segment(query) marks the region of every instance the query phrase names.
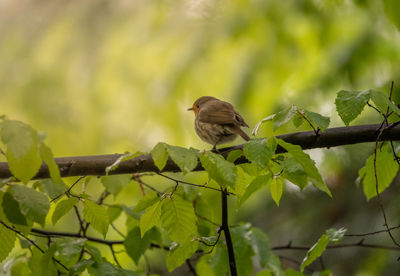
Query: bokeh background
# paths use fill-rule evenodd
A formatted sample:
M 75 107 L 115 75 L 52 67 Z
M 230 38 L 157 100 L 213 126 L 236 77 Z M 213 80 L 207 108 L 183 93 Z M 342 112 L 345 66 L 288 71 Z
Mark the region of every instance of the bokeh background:
M 0 114 L 26 122 L 47 135 L 47 142 L 56 156 L 65 156 L 148 151 L 158 142 L 202 149 L 211 148 L 195 135 L 193 124 L 194 115 L 186 110 L 199 96 L 210 95 L 232 102 L 252 128 L 257 122 L 291 104 L 331 117 L 331 126 L 342 126 L 334 106 L 335 95 L 340 89 L 359 90 L 374 88 L 388 93 L 391 80 L 395 81 L 396 91 L 400 85 L 400 4 L 395 0 L 254 0 L 250 1 L 234 0 L 116 0 L 60 1 L 0 0 Z M 273 245 L 293 244 L 310 245 L 329 227 L 347 227 L 352 234 L 382 229 L 383 222 L 376 200 L 367 202 L 360 188 L 354 184 L 358 170 L 372 151 L 372 145 L 364 144 L 333 149 L 310 151 L 333 193 L 333 200 L 310 188 L 301 193 L 291 185 L 287 186 L 279 208 L 275 206 L 266 190 L 258 193 L 239 211 L 233 210 L 234 222 L 247 221 L 267 231 Z M 398 253 L 360 248 L 328 250 L 324 255 L 323 264 L 337 275 L 399 275 Z M 392 225 L 399 223 L 398 180 L 382 196 Z M 259 137 L 304 130 L 308 127 L 297 129 L 290 125 L 274 132 L 271 125 L 264 124 L 259 133 Z M 131 184 L 116 200 L 135 203 L 140 196 L 138 188 Z M 363 117 L 353 124 L 378 123 L 380 119 L 371 111 L 363 111 Z M 386 233 L 366 239 L 366 241 L 392 245 Z M 301 260 L 305 252 L 278 251 L 277 254 Z M 152 265 L 165 273 L 165 264 L 155 260 Z M 135 267 L 126 256 L 122 262 Z M 311 267 L 318 271 L 322 264 L 316 263 Z M 295 264 L 283 262 L 285 266 L 297 268 Z M 96 183 L 89 187 L 96 193 Z M 345 238 L 349 243 L 359 240 Z

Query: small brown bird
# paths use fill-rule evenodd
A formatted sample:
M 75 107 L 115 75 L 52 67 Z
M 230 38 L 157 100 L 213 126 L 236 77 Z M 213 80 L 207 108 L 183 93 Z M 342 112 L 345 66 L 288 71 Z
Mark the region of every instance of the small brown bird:
M 238 134 L 246 141 L 250 140 L 249 136 L 240 128 L 243 127 L 249 127 L 239 113 L 234 108 L 230 103 L 220 100 L 210 96 L 203 96 L 196 100 L 193 105 L 193 106 L 187 110 L 193 110 L 195 114 L 195 129 L 198 136 L 204 141 L 212 145 L 215 151 L 217 145 L 227 143 L 233 141 Z

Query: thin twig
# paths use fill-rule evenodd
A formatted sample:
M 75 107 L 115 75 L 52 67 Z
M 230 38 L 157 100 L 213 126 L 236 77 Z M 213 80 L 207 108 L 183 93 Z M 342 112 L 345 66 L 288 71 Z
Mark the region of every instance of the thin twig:
M 196 209 L 197 204 L 197 200 L 196 198 L 193 202 L 193 208 L 196 216 L 199 218 L 212 224 L 215 226 L 219 227 L 220 226 L 219 224 L 214 222 L 206 217 L 202 216 L 197 212 L 197 207 Z
M 105 240 L 89 236 L 83 236 L 82 234 L 78 233 L 65 232 L 57 231 L 44 230 L 42 229 L 32 228 L 30 234 L 40 234 L 47 237 L 47 236 L 56 238 L 63 237 L 67 237 L 84 238 L 90 241 L 94 242 L 108 245 L 113 244 L 123 244 L 124 240 Z
M 132 177 L 132 179 L 139 183 L 140 188 L 141 187 L 144 186 L 155 192 L 159 195 L 160 195 L 164 194 L 160 191 L 156 189 L 150 185 L 144 182 L 141 177 L 144 175 L 150 175 L 148 174 L 133 174 Z M 154 174 L 149 174 L 152 175 Z
M 99 205 L 103 204 L 104 201 L 111 193 L 106 190 L 104 190 L 97 201 L 98 206 Z
M 113 248 L 113 244 L 110 244 L 109 247 L 111 251 L 113 258 L 118 267 L 122 267 L 121 266 L 117 258 L 117 257 Z
M 189 259 L 186 259 L 186 263 L 188 267 L 190 272 L 195 276 L 199 276 L 198 275 L 195 269 L 191 263 Z
M 334 249 L 352 247 L 361 247 L 368 248 L 383 249 L 396 251 L 400 251 L 400 248 L 396 246 L 389 246 L 377 244 L 374 244 L 364 243 L 362 239 L 360 242 L 354 243 L 346 243 L 330 245 L 327 246 L 326 249 Z M 280 250 L 296 250 L 307 251 L 312 247 L 310 246 L 294 246 L 290 244 L 282 246 L 275 246 L 270 249 L 275 250 L 277 251 Z
M 110 224 L 114 231 L 120 235 L 121 237 L 125 239 L 126 237 L 121 231 L 120 232 L 112 222 L 111 224 Z
M 172 181 L 181 183 L 182 184 L 198 187 L 203 188 L 214 190 L 220 192 L 221 192 L 221 190 L 217 188 L 207 186 L 203 185 L 196 184 L 180 180 L 173 178 L 164 174 L 158 172 L 157 174 Z M 228 192 L 227 193 L 227 194 L 232 195 L 234 195 L 234 193 Z
M 42 253 L 45 254 L 45 251 L 31 239 L 28 237 L 24 235 L 24 234 L 17 230 L 12 227 L 8 226 L 7 224 L 0 220 L 0 223 L 5 227 L 10 230 L 14 232 L 18 235 L 22 237 L 26 240 L 28 241 Z M 69 269 L 63 264 L 58 260 L 56 258 L 52 257 L 52 260 L 58 264 L 62 267 L 67 271 L 69 271 Z
M 400 245 L 395 239 L 390 230 L 386 214 L 381 197 L 379 190 L 379 185 L 378 181 L 377 168 L 376 162 L 377 157 L 378 139 L 377 140 L 375 144 L 374 153 L 373 167 L 374 165 L 374 173 L 376 185 L 375 185 L 377 196 L 378 201 L 384 220 L 384 225 L 390 237 L 394 244 L 400 247 Z
M 296 260 L 296 259 L 281 255 L 277 255 L 279 258 L 290 262 L 296 264 L 300 269 L 301 264 L 302 263 Z M 307 266 L 306 268 L 305 266 L 305 270 L 312 273 L 315 271 L 313 270 Z
M 205 246 L 212 247 L 209 251 L 205 252 L 204 253 L 204 254 L 208 254 L 212 253 L 212 252 L 214 248 L 217 244 L 219 242 L 222 231 L 221 227 L 218 231 L 218 235 L 214 243 L 210 244 L 200 239 L 195 239 L 199 242 L 205 245 Z
M 320 128 L 316 129 L 309 119 L 305 116 L 304 112 L 300 111 L 297 111 L 300 116 L 302 116 L 302 117 L 311 127 L 317 136 L 319 135 Z
M 65 194 L 67 195 L 71 195 L 70 192 L 73 187 L 81 180 L 87 176 L 84 175 L 82 176 L 80 176 L 66 191 L 58 195 L 49 201 L 51 202 L 49 203 L 53 202 L 59 198 L 63 195 Z
M 390 143 L 393 155 L 394 155 L 394 160 L 398 163 L 396 164 L 400 165 L 400 158 L 397 154 L 395 150 L 394 145 L 392 140 L 390 140 Z
M 382 233 L 386 233 L 387 231 L 387 229 L 383 229 L 385 230 L 380 230 L 372 232 L 357 234 L 346 234 L 343 236 L 350 237 L 363 237 L 367 236 L 374 235 Z M 400 228 L 400 225 L 392 227 L 389 229 L 392 230 Z

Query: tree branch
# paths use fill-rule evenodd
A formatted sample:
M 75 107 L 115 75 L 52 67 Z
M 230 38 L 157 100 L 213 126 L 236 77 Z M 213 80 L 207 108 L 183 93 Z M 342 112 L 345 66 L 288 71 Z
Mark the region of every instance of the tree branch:
M 280 139 L 293 144 L 300 145 L 303 149 L 324 148 L 368 142 L 375 142 L 379 135 L 381 124 L 375 124 L 373 125 L 363 125 L 347 127 L 331 128 L 321 133 L 317 136 L 314 131 L 292 133 L 276 136 Z M 122 154 L 113 154 L 109 155 L 83 156 L 54 158 L 59 168 L 62 177 L 89 175 L 105 175 L 105 168 L 115 162 Z M 150 154 L 146 154 L 120 163 L 119 167 L 109 173 L 112 174 L 141 173 L 146 172 L 159 172 L 152 159 Z M 384 128 L 379 138 L 379 141 L 399 140 L 400 134 L 400 124 L 394 123 Z M 9 170 L 7 162 L 0 162 L 0 178 L 8 178 L 12 176 Z M 49 172 L 47 166 L 43 163 L 34 179 L 49 178 Z M 170 158 L 162 172 L 180 172 L 178 167 Z M 219 149 L 222 155 L 226 157 L 230 151 L 237 149 L 241 149 L 244 145 L 237 145 L 237 146 Z M 248 162 L 243 156 L 236 161 L 237 164 Z M 197 171 L 203 170 L 200 162 L 194 170 Z M 278 148 L 277 152 L 283 152 L 283 148 Z
M 362 239 L 360 242 L 354 243 L 346 243 L 330 245 L 327 246 L 326 249 L 336 249 L 340 248 L 357 247 L 371 248 L 380 249 L 391 250 L 396 251 L 400 251 L 400 248 L 396 246 L 391 246 L 376 244 L 374 244 L 364 243 Z M 282 246 L 276 246 L 272 247 L 272 250 L 294 250 L 307 251 L 313 246 L 294 246 L 290 244 Z
M 235 258 L 233 244 L 229 228 L 228 221 L 228 206 L 227 199 L 228 195 L 226 187 L 221 193 L 221 197 L 222 221 L 219 231 L 224 231 L 227 249 L 228 253 L 229 263 L 231 274 L 231 276 L 237 276 L 237 271 Z

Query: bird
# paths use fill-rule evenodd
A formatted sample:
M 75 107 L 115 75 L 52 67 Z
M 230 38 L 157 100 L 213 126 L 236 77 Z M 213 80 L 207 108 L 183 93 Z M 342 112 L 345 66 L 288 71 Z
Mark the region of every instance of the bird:
M 187 110 L 194 111 L 195 117 L 195 130 L 198 136 L 204 141 L 214 146 L 211 150 L 216 151 L 216 146 L 222 144 L 231 142 L 239 135 L 246 141 L 250 140 L 249 136 L 240 127 L 249 127 L 242 117 L 229 102 L 223 101 L 211 96 L 202 96 L 195 101 L 192 107 Z

